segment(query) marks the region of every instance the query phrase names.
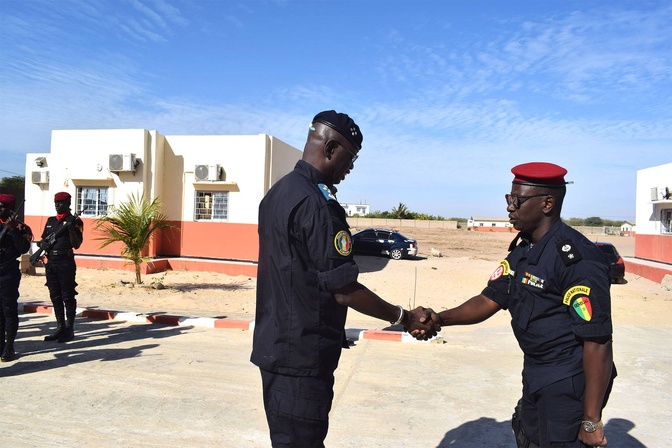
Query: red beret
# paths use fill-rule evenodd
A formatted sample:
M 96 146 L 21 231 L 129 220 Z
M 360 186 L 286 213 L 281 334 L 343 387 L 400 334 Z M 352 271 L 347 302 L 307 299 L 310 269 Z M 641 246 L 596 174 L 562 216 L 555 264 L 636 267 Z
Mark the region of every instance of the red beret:
M 567 173 L 566 169 L 555 164 L 544 162 L 531 162 L 514 166 L 510 171 L 515 175 L 513 183 L 517 184 L 544 187 L 564 187 L 567 183 L 564 178 Z
M 65 192 L 58 192 L 60 193 L 56 193 L 54 197 L 54 201 L 66 201 L 71 199 L 71 195 L 69 193 Z
M 14 208 L 15 204 L 16 204 L 16 200 L 14 196 L 10 194 L 0 194 L 0 203 L 4 204 L 6 208 Z

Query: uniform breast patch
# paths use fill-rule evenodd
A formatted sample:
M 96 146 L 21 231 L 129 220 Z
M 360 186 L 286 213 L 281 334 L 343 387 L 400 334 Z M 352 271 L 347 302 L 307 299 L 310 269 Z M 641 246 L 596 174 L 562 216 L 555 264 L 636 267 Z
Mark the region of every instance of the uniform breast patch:
M 347 231 L 341 230 L 336 235 L 334 239 L 334 246 L 336 250 L 340 255 L 345 256 L 349 256 L 352 251 L 352 242 L 350 234 Z
M 502 260 L 498 266 L 492 274 L 490 278 L 491 281 L 494 281 L 498 279 L 504 275 L 509 275 L 510 270 L 510 266 L 507 260 Z
M 528 272 L 525 272 L 523 278 L 522 276 L 521 282 L 526 285 L 535 287 L 540 289 L 544 289 L 544 286 L 545 280 Z

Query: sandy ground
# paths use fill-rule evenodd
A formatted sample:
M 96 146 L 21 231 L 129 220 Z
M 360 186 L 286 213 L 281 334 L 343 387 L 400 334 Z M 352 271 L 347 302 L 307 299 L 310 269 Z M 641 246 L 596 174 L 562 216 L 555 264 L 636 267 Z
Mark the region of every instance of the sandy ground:
M 420 305 L 431 307 L 437 310 L 447 309 L 480 292 L 505 253 L 513 234 L 505 233 L 434 229 L 403 230 L 406 235 L 417 239 L 420 248 L 418 258 L 398 261 L 380 257 L 356 257 L 361 270 L 360 281 L 388 301 L 408 308 Z M 143 276 L 143 286 L 133 286 L 133 275 L 131 271 L 78 269 L 78 306 L 118 311 L 161 312 L 188 316 L 254 318 L 255 279 L 241 276 L 234 277 L 210 272 L 183 272 L 171 271 Z M 672 316 L 672 292 L 654 282 L 626 273 L 627 284 L 612 286 L 613 316 L 615 324 L 666 324 Z M 20 302 L 49 302 L 43 271 L 38 269 L 38 276 L 23 275 Z M 613 242 L 624 257 L 634 256 L 634 238 L 613 236 L 590 237 Z M 386 327 L 386 323 L 350 311 L 348 325 L 365 325 L 370 329 Z M 443 257 L 431 257 L 431 248 L 440 250 Z M 508 319 L 506 313 L 501 313 L 490 320 Z M 164 285 L 166 289 L 156 289 L 151 286 L 157 283 Z

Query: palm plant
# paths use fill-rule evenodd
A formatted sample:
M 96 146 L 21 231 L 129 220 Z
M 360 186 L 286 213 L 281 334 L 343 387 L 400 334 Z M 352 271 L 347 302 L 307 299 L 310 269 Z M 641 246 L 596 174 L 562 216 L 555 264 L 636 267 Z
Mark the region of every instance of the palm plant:
M 391 211 L 392 217 L 398 219 L 406 219 L 408 216 L 409 212 L 408 207 L 404 204 L 400 202 L 398 206 L 399 207 L 393 207 Z
M 142 195 L 130 194 L 126 202 L 122 202 L 112 213 L 97 220 L 94 228 L 106 236 L 96 239 L 102 241 L 100 249 L 116 242 L 121 242 L 124 246 L 121 252 L 121 257 L 135 264 L 135 284 L 142 284 L 140 268 L 142 263 L 151 261 L 151 257 L 143 256 L 143 252 L 148 245 L 155 231 L 159 229 L 174 228 L 160 211 L 162 205 L 157 197 L 151 202 Z

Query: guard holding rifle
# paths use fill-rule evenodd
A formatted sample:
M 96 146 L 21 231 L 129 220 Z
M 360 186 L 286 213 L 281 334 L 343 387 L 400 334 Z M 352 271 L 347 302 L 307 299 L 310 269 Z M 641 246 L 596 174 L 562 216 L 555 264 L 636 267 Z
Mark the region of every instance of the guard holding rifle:
M 83 239 L 83 223 L 79 217 L 71 214 L 70 208 L 71 202 L 71 195 L 66 192 L 59 192 L 54 196 L 56 215 L 48 219 L 39 244 L 40 249 L 46 254 L 47 262 L 45 266 L 47 285 L 57 321 L 57 328 L 55 332 L 45 337 L 45 341 L 67 342 L 74 339 L 74 324 L 76 312 L 76 267 L 73 250 L 81 246 Z
M 0 335 L 0 360 L 5 363 L 15 359 L 14 341 L 17 335 L 19 322 L 18 311 L 19 286 L 21 278 L 21 274 L 18 257 L 29 250 L 33 236 L 30 228 L 16 218 L 14 211 L 16 203 L 15 197 L 10 194 L 0 194 Z

